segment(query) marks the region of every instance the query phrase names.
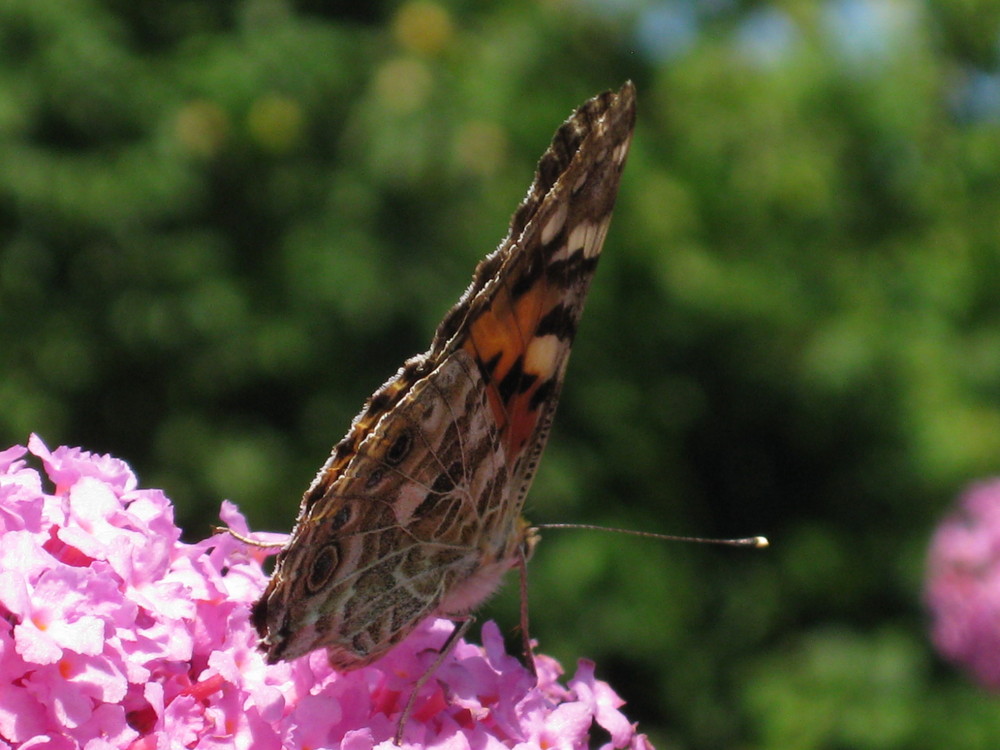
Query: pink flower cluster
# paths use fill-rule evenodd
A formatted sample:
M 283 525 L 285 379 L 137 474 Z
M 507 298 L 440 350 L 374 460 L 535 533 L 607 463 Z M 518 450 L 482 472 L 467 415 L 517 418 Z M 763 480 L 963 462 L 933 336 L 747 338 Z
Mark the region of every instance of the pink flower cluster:
M 67 750 L 209 748 L 389 750 L 397 718 L 417 677 L 424 672 L 453 625 L 446 621 L 430 621 L 376 664 L 344 675 L 333 671 L 321 650 L 292 662 L 267 667 L 258 651 L 247 611 L 264 587 L 263 552 L 223 533 L 192 545 L 181 543 L 171 504 L 162 491 L 138 489 L 135 476 L 123 461 L 68 448 L 49 450 L 33 435 L 27 446 L 0 451 L 0 748 Z M 562 670 L 553 659 L 538 657 L 538 682 L 506 651 L 496 625 L 483 626 L 484 648 L 461 642 L 420 692 L 403 744 L 460 750 L 586 748 L 594 722 L 611 736 L 607 747 L 648 750 L 650 744 L 619 711 L 622 702 L 606 683 L 594 679 L 593 664 L 583 661 L 565 687 L 558 682 Z M 220 516 L 236 532 L 248 534 L 245 521 L 233 505 L 225 501 Z M 51 486 L 23 459 L 28 451 L 41 460 Z
M 961 499 L 957 510 L 940 524 L 933 537 L 930 549 L 925 597 L 932 616 L 932 638 L 939 652 L 946 658 L 967 668 L 980 683 L 992 689 L 1000 689 L 1000 478 L 972 485 Z

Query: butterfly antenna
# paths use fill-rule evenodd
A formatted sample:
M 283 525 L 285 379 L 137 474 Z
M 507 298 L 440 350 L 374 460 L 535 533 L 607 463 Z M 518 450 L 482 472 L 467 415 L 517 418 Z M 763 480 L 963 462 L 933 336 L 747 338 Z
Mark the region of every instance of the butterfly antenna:
M 587 524 L 563 523 L 553 523 L 551 524 L 537 524 L 532 527 L 538 529 L 566 529 L 589 530 L 617 533 L 663 540 L 740 547 L 749 547 L 761 549 L 770 546 L 767 538 L 763 536 L 729 539 L 708 538 L 672 535 L 651 532 L 600 526 Z

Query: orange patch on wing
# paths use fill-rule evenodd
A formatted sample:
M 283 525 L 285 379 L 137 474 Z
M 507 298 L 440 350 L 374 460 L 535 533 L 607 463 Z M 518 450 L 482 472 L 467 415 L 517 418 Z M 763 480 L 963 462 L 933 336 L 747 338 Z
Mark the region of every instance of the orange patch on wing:
M 505 443 L 510 456 L 514 456 L 519 454 L 532 435 L 537 425 L 540 410 L 530 408 L 530 400 L 540 381 L 536 381 L 526 393 L 515 395 L 508 404 L 507 411 L 510 420 L 508 429 L 505 436 Z
M 468 353 L 484 364 L 497 360 L 489 375 L 487 397 L 496 422 L 504 436 L 504 440 L 509 456 L 517 455 L 531 436 L 537 426 L 539 411 L 531 408 L 532 397 L 541 385 L 555 375 L 551 372 L 533 372 L 525 369 L 525 378 L 535 377 L 529 388 L 522 392 L 514 393 L 505 401 L 499 390 L 499 385 L 521 359 L 523 367 L 525 353 L 534 339 L 537 327 L 546 310 L 558 303 L 559 299 L 551 300 L 544 282 L 544 276 L 540 276 L 538 282 L 513 302 L 507 286 L 498 289 L 489 308 L 469 324 L 468 336 L 463 346 Z

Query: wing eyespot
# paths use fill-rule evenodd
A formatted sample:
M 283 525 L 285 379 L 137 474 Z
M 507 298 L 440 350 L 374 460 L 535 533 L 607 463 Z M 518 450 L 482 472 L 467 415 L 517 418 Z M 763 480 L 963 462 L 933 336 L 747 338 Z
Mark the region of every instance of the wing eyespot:
M 384 458 L 385 463 L 391 466 L 398 466 L 406 457 L 409 453 L 412 447 L 413 441 L 412 435 L 410 430 L 403 430 L 393 441 L 386 452 Z
M 328 543 L 319 549 L 310 561 L 309 574 L 306 580 L 307 593 L 313 595 L 322 589 L 328 582 L 333 575 L 340 561 L 340 552 L 337 543 Z

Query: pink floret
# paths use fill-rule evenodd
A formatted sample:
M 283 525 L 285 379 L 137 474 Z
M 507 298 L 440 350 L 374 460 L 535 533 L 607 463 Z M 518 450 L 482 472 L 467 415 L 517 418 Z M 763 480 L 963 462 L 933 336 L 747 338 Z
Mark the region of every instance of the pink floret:
M 222 533 L 194 544 L 181 543 L 171 504 L 162 491 L 141 489 L 126 462 L 64 446 L 51 451 L 34 435 L 26 449 L 18 445 L 0 452 L 0 747 L 83 750 L 197 748 L 389 750 L 396 723 L 416 680 L 427 670 L 453 626 L 446 620 L 429 621 L 376 664 L 347 674 L 336 673 L 320 650 L 289 663 L 265 665 L 248 612 L 267 582 L 261 565 L 271 552 Z M 490 621 L 482 627 L 484 647 L 461 641 L 422 689 L 405 732 L 404 746 L 460 750 L 588 748 L 591 731 L 598 725 L 611 740 L 604 748 L 648 749 L 650 744 L 620 712 L 622 701 L 607 684 L 595 679 L 593 664 L 582 660 L 574 677 L 564 686 L 560 665 L 546 656 L 537 656 L 538 681 L 506 651 L 498 628 Z M 225 524 L 243 536 L 251 533 L 235 505 L 225 501 L 219 514 Z M 24 459 L 30 453 L 42 462 L 44 477 Z M 256 534 L 259 541 L 283 541 L 283 535 Z
M 1000 690 L 1000 479 L 993 479 L 972 486 L 960 500 L 958 508 L 937 527 L 930 548 L 925 596 L 932 618 L 932 639 L 938 650 L 945 658 L 966 668 L 979 683 L 994 690 Z

